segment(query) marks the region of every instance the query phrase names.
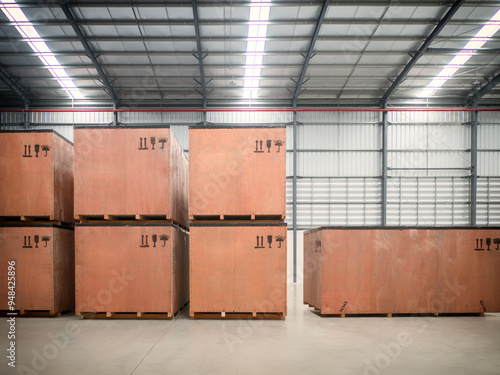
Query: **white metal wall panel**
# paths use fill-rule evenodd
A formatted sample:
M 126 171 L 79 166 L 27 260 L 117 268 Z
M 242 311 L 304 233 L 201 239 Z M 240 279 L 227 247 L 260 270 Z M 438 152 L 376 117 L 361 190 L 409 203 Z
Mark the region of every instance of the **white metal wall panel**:
M 183 150 L 187 151 L 189 147 L 189 127 L 187 126 L 171 126 L 171 129 L 175 137 L 181 146 Z
M 496 111 L 490 111 L 486 112 L 479 112 L 478 115 L 478 122 L 481 124 L 500 124 L 500 113 Z
M 1 112 L 0 115 L 0 124 L 21 124 L 24 120 L 24 118 L 23 113 L 19 112 Z
M 464 150 L 470 148 L 470 126 L 465 126 L 460 124 L 454 125 L 416 125 L 407 124 L 403 125 L 388 125 L 388 150 L 401 149 L 414 149 L 437 150 Z
M 297 121 L 298 121 L 306 125 L 324 124 L 331 125 L 338 124 L 336 125 L 359 124 L 378 124 L 381 120 L 381 112 L 362 112 L 297 112 Z
M 150 124 L 173 125 L 177 124 L 180 125 L 195 125 L 203 121 L 203 112 L 118 112 L 118 121 L 127 124 Z
M 477 199 L 477 225 L 500 225 L 500 177 L 487 177 L 485 178 L 478 178 Z
M 379 125 L 369 125 L 304 125 L 298 126 L 298 149 L 342 150 L 381 150 L 381 130 Z
M 299 152 L 298 157 L 298 176 L 313 176 L 317 177 L 340 176 L 379 176 L 381 172 L 381 156 L 379 152 L 363 152 L 351 151 L 345 152 L 334 151 L 330 152 Z
M 407 177 L 403 178 L 389 178 L 388 187 L 387 224 L 393 225 L 468 225 L 470 216 L 469 211 L 469 179 L 460 177 L 438 177 L 432 178 L 426 177 L 412 178 Z
M 293 121 L 293 112 L 275 112 L 237 111 L 229 111 L 225 112 L 207 112 L 207 121 L 216 124 L 222 124 L 226 123 L 233 124 L 284 124 Z
M 454 111 L 396 111 L 394 112 L 389 112 L 388 121 L 394 124 L 398 123 L 401 124 L 421 124 L 425 123 L 444 124 L 462 124 L 470 121 L 470 112 Z
M 66 124 L 83 125 L 87 124 L 104 125 L 110 124 L 113 120 L 113 114 L 110 112 L 30 112 L 28 115 L 28 121 L 32 124 Z

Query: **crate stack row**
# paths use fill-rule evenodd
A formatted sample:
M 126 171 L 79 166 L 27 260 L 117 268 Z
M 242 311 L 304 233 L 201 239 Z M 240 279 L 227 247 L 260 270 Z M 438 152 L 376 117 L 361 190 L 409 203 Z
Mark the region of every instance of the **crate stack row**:
M 0 161 L 0 175 L 2 179 L 0 186 L 0 277 L 2 281 L 0 291 L 0 310 L 5 314 L 15 314 L 19 316 L 59 316 L 62 312 L 74 309 L 74 248 L 73 215 L 73 165 L 74 151 L 73 144 L 52 130 L 27 131 L 0 131 L 0 147 L 2 154 Z
M 187 159 L 169 127 L 129 127 L 123 128 L 87 127 L 75 127 L 75 218 L 77 222 L 75 229 L 76 245 L 76 314 L 84 317 L 101 318 L 171 318 L 188 302 L 189 296 L 188 170 Z
M 219 127 L 207 126 L 189 128 L 189 180 L 190 250 L 190 315 L 195 318 L 226 318 L 235 317 L 284 318 L 286 314 L 286 267 L 287 229 L 284 221 L 286 214 L 286 130 L 284 126 L 238 127 Z

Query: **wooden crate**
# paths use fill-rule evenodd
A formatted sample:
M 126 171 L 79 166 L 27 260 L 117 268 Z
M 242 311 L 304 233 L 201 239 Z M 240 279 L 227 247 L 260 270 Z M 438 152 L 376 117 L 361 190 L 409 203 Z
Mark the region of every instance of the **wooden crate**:
M 172 317 L 189 301 L 189 236 L 187 232 L 172 224 L 138 224 L 132 225 L 110 224 L 77 224 L 76 229 L 76 314 L 93 313 L 107 313 L 108 317 L 119 317 L 121 313 L 140 313 L 136 316 L 141 317 L 142 313 L 157 313 Z
M 25 131 L 0 131 L 0 146 L 2 153 L 0 160 L 0 173 L 2 180 L 0 187 L 0 217 L 4 220 L 39 220 L 73 222 L 73 145 L 57 133 L 51 130 L 27 130 Z
M 133 219 L 169 219 L 183 226 L 188 227 L 188 168 L 187 159 L 169 127 L 137 127 L 133 128 L 89 127 L 75 127 L 75 218 L 83 221 L 89 218 L 118 216 L 119 220 L 129 216 Z
M 32 311 L 45 311 L 49 315 L 56 315 L 62 312 L 74 309 L 74 231 L 71 229 L 48 225 L 33 224 L 28 226 L 4 226 L 0 227 L 0 284 L 0 310 L 9 310 L 8 299 L 8 261 L 15 260 L 15 310 L 21 310 L 22 313 Z
M 364 314 L 467 313 L 500 312 L 500 230 L 495 228 L 483 229 L 460 228 L 450 229 L 343 229 L 322 228 L 305 233 L 304 238 L 304 302 L 320 310 L 322 314 Z
M 237 219 L 284 219 L 286 215 L 286 130 L 284 126 L 275 127 L 191 127 L 189 131 L 189 148 L 190 152 L 189 173 L 190 182 L 189 199 L 189 211 L 191 220 L 218 218 L 230 220 Z
M 254 317 L 273 314 L 280 317 L 286 316 L 287 307 L 286 300 L 286 224 L 276 224 L 192 224 L 190 228 L 191 244 L 190 273 L 190 316 L 195 317 L 205 317 L 214 312 L 213 317 L 229 317 L 234 313 L 247 314 Z

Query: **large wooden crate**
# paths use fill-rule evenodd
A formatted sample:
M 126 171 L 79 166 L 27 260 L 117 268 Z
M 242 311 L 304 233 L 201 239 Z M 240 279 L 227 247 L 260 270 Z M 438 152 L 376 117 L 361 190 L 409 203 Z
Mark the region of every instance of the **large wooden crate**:
M 192 224 L 190 228 L 191 247 L 190 268 L 190 313 L 192 317 L 230 317 L 233 313 L 246 314 L 250 317 L 271 316 L 282 318 L 286 315 L 287 308 L 286 299 L 286 224 Z
M 189 131 L 189 148 L 190 152 L 189 171 L 190 184 L 189 197 L 190 202 L 189 211 L 192 220 L 214 217 L 231 220 L 231 216 L 236 218 L 263 219 L 284 219 L 286 215 L 286 130 L 284 126 L 268 127 L 210 127 L 191 127 Z
M 138 219 L 159 218 L 169 219 L 183 226 L 188 226 L 188 168 L 187 159 L 169 127 L 129 127 L 123 128 L 101 127 L 83 127 L 75 127 L 75 217 L 79 219 L 118 216 L 118 220 L 131 216 Z
M 172 224 L 135 224 L 131 225 L 113 224 L 76 224 L 76 314 L 93 313 L 107 313 L 108 317 L 120 317 L 120 313 L 134 313 L 138 317 L 147 317 L 146 313 L 162 314 L 171 318 L 189 301 L 189 233 Z
M 24 131 L 0 131 L 0 147 L 2 154 L 0 158 L 0 175 L 2 179 L 0 186 L 0 216 L 3 220 L 16 219 L 28 220 L 39 219 L 55 221 L 73 222 L 73 145 L 57 133 L 51 130 L 28 130 Z
M 458 228 L 452 229 L 346 229 L 321 228 L 305 233 L 304 238 L 304 302 L 320 310 L 322 314 L 462 313 L 500 312 L 500 230 L 495 228 L 485 229 Z
M 74 308 L 74 233 L 72 229 L 49 225 L 34 224 L 27 226 L 0 226 L 0 305 L 0 310 L 9 310 L 8 287 L 8 262 L 15 261 L 15 305 L 14 310 L 21 310 L 21 313 L 36 312 L 44 312 L 48 315 L 55 315 Z

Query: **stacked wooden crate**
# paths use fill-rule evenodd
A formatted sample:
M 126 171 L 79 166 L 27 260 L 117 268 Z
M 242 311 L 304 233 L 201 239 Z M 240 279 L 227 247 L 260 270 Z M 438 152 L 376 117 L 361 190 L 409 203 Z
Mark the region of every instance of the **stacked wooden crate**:
M 169 127 L 131 127 L 121 128 L 99 127 L 75 127 L 75 218 L 79 222 L 76 226 L 76 309 L 78 316 L 98 318 L 172 318 L 188 301 L 188 276 L 189 255 L 187 198 L 188 194 L 188 170 L 187 159 Z
M 500 230 L 496 228 L 452 228 L 448 229 L 428 228 L 409 229 L 405 228 L 320 228 L 306 233 L 304 237 L 304 302 L 324 314 L 344 315 L 352 314 L 426 314 L 500 312 Z
M 191 243 L 190 248 L 190 316 L 197 318 L 223 318 L 236 317 L 265 318 L 285 318 L 286 311 L 286 226 L 283 222 L 286 214 L 286 130 L 284 126 L 262 127 L 191 127 L 189 131 L 190 155 L 189 176 L 190 180 L 189 205 Z
M 62 312 L 74 309 L 74 237 L 71 225 L 73 220 L 73 145 L 53 130 L 25 130 L 23 131 L 0 131 L 0 145 L 3 155 L 0 159 L 0 174 L 3 180 L 0 186 L 0 260 L 5 266 L 0 269 L 1 284 L 0 293 L 0 311 L 21 316 L 59 316 Z

